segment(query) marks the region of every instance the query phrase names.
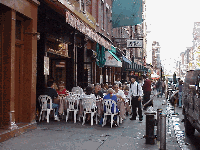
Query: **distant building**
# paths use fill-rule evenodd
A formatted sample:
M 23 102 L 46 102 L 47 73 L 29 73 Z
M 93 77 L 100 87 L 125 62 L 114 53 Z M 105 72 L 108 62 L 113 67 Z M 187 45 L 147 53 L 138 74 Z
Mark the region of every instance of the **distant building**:
M 153 41 L 152 46 L 152 64 L 154 71 L 155 72 L 159 75 L 161 75 L 160 71 L 161 67 L 160 52 L 160 46 L 159 42 L 155 41 Z
M 193 35 L 193 50 L 194 48 L 193 53 L 193 60 L 194 60 L 193 62 L 194 68 L 200 68 L 200 22 L 194 22 Z

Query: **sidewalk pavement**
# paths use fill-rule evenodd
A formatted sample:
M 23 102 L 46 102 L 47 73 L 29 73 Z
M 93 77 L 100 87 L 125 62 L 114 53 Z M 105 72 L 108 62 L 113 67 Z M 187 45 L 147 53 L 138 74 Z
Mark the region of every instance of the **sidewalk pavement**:
M 119 127 L 113 127 L 111 130 L 110 126 L 104 126 L 103 128 L 99 125 L 90 126 L 89 123 L 83 126 L 80 121 L 75 124 L 72 122 L 68 122 L 62 121 L 58 122 L 51 120 L 49 124 L 45 122 L 38 123 L 37 129 L 27 132 L 17 137 L 8 140 L 0 144 L 1 149 L 24 150 L 38 150 L 36 149 L 45 150 L 63 150 L 67 149 L 74 150 L 84 149 L 91 150 L 114 150 L 112 149 L 121 150 L 127 149 L 134 150 L 140 150 L 144 149 L 153 150 L 160 149 L 156 141 L 154 145 L 145 144 L 145 138 L 142 137 L 146 134 L 146 117 L 144 114 L 142 123 L 138 118 L 132 122 L 128 116 Z M 173 150 L 180 150 L 179 146 L 176 139 L 172 126 L 168 127 L 167 123 L 167 132 L 166 149 Z M 166 105 L 162 105 L 164 98 L 154 98 L 154 110 L 157 110 L 157 108 L 161 108 L 166 111 Z

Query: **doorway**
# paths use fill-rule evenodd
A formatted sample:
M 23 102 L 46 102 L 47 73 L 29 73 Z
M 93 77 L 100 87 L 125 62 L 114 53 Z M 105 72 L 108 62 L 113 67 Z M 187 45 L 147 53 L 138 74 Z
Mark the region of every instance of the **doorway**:
M 23 68 L 23 64 L 24 54 L 23 56 L 24 50 L 24 23 L 23 18 L 17 15 L 16 18 L 16 23 L 15 28 L 16 26 L 15 35 L 15 71 L 15 120 L 17 124 L 23 120 L 23 104 L 22 106 L 23 98 L 23 72 L 24 72 Z

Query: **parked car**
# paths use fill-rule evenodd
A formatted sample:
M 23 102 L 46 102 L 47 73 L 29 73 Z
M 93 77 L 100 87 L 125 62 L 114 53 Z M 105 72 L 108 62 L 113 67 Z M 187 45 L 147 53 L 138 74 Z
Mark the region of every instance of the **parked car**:
M 195 128 L 199 133 L 200 131 L 200 70 L 191 70 L 187 72 L 183 86 L 182 100 L 183 104 L 183 111 L 184 119 L 185 131 L 186 135 L 193 135 L 195 131 Z

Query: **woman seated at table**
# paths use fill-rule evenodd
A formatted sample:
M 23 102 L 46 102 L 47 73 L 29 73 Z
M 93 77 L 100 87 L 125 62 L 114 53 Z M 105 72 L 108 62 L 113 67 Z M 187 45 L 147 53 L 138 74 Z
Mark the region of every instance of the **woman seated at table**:
M 86 89 L 85 95 L 82 96 L 82 98 L 83 100 L 87 98 L 88 96 L 88 95 L 92 98 L 94 99 L 94 104 L 96 103 L 96 96 L 93 94 L 92 93 L 93 90 L 91 86 L 87 86 Z M 91 115 L 90 114 L 86 114 L 88 115 L 86 121 L 87 122 L 91 121 L 90 120 Z M 93 105 L 92 109 L 94 109 L 96 105 L 94 105 Z M 83 113 L 82 111 L 81 113 Z
M 58 89 L 57 91 L 58 95 L 66 95 L 67 91 L 65 87 L 65 85 L 63 81 L 62 80 L 59 84 Z
M 105 95 L 103 99 L 105 100 L 106 99 L 110 99 L 115 101 L 117 105 L 117 96 L 114 94 L 113 95 L 114 91 L 112 88 L 109 88 L 107 92 L 107 93 L 106 97 Z M 117 126 L 116 119 L 117 121 L 117 116 L 114 116 L 114 124 L 113 122 L 114 126 Z M 112 104 L 111 112 L 114 113 L 114 104 Z M 116 104 L 116 113 L 120 112 L 119 111 L 117 106 Z M 104 112 L 106 112 L 106 108 L 104 105 Z

